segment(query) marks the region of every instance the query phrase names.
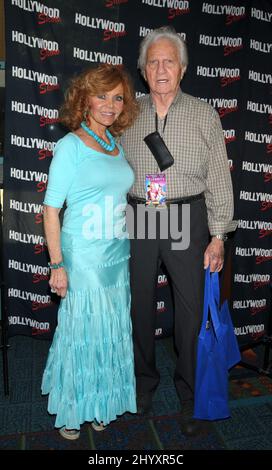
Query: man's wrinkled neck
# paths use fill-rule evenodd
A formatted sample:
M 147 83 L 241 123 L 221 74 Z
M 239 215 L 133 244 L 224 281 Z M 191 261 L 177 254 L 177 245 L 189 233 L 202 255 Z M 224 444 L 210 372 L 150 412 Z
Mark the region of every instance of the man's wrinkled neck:
M 174 92 L 176 93 L 171 93 L 163 94 L 150 91 L 150 96 L 154 105 L 157 114 L 158 114 L 159 118 L 164 118 L 167 114 L 170 107 L 175 100 L 180 90 L 180 88 L 179 88 Z

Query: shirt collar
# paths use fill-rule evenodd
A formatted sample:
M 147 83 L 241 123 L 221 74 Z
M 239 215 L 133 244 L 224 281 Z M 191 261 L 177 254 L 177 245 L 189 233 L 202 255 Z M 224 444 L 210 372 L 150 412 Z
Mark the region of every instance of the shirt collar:
M 183 97 L 183 93 L 180 87 L 179 88 L 175 97 L 173 101 L 170 106 L 169 111 L 172 107 L 174 108 L 181 103 Z M 155 112 L 155 106 L 152 99 L 151 94 L 149 94 L 149 102 L 150 108 L 152 108 Z

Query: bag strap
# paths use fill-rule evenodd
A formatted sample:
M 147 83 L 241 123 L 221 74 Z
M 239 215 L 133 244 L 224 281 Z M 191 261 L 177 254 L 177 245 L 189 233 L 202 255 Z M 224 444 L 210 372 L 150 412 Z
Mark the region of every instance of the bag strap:
M 210 302 L 209 304 L 210 308 L 210 312 L 213 325 L 216 336 L 218 340 L 222 335 L 222 331 L 221 324 L 219 316 L 219 276 L 217 272 L 215 272 L 211 274 L 210 290 Z
M 220 303 L 220 295 L 219 280 L 219 276 L 217 272 L 213 273 L 212 272 L 211 279 L 211 287 L 213 291 L 213 295 L 216 303 L 219 307 Z
M 210 273 L 210 268 L 208 267 L 205 271 L 205 287 L 204 291 L 203 314 L 202 324 L 200 330 L 199 337 L 204 338 L 206 330 L 208 329 L 208 314 L 210 310 L 210 315 L 213 326 L 217 340 L 221 335 L 220 326 L 221 326 L 218 314 L 218 304 L 216 300 L 216 292 L 215 293 L 213 288 L 215 284 L 215 291 L 216 291 L 216 285 L 219 284 L 218 277 L 218 273 Z
M 205 278 L 204 295 L 203 310 L 203 314 L 202 323 L 199 335 L 199 337 L 204 338 L 205 332 L 207 328 L 208 314 L 209 308 L 210 288 L 210 268 L 208 267 L 205 271 Z

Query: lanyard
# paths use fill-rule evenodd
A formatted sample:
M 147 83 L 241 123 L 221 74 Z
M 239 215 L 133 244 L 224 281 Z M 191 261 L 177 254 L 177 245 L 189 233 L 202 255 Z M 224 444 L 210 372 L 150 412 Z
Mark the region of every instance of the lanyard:
M 167 115 L 168 117 L 167 113 L 164 119 L 162 134 L 164 133 L 167 121 Z M 156 130 L 158 133 L 158 116 L 156 112 L 155 117 L 155 122 Z

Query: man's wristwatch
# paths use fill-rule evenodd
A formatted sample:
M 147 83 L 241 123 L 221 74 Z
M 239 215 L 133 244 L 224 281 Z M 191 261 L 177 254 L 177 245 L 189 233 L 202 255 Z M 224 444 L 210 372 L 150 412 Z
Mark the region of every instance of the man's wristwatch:
M 225 241 L 223 242 L 227 241 L 228 237 L 227 234 L 223 233 L 219 234 L 217 234 L 213 235 L 213 237 L 223 241 Z

